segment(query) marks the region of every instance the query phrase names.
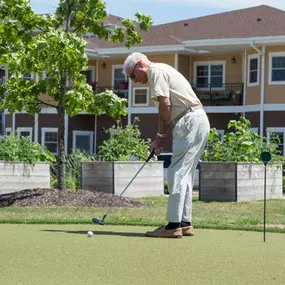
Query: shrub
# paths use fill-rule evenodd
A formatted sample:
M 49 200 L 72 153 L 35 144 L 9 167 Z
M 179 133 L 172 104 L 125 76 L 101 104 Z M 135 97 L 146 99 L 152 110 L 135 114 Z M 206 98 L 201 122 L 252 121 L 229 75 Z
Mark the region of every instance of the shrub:
M 55 157 L 47 149 L 43 150 L 41 145 L 38 143 L 30 142 L 30 137 L 22 137 L 18 138 L 18 137 L 14 135 L 10 135 L 4 138 L 0 138 L 0 160 L 7 161 L 19 161 L 28 163 L 33 164 L 37 162 L 48 162 L 52 163 L 55 162 Z
M 106 161 L 125 161 L 136 160 L 141 161 L 146 159 L 149 154 L 149 152 L 151 141 L 150 139 L 144 140 L 146 139 L 141 138 L 141 134 L 139 128 L 135 124 L 138 120 L 138 118 L 135 118 L 134 123 L 124 127 L 122 127 L 120 123 L 106 131 L 110 134 L 110 138 L 104 141 L 101 146 L 98 147 L 99 151 L 98 152 L 101 160 Z
M 168 181 L 164 181 L 164 193 L 165 195 L 169 195 L 168 186 Z
M 80 150 L 76 150 L 75 154 L 70 154 L 66 155 L 66 181 L 65 181 L 67 190 L 68 189 L 78 189 L 81 185 L 80 186 L 81 172 L 80 174 L 81 168 L 81 162 L 84 161 L 92 161 L 96 160 L 96 155 L 90 154 L 84 151 Z M 57 188 L 57 163 L 54 163 L 51 168 L 51 188 Z
M 250 121 L 243 117 L 240 117 L 239 121 L 231 120 L 228 124 L 226 133 L 223 137 L 223 140 L 221 140 L 215 128 L 211 128 L 208 139 L 208 145 L 204 151 L 202 157 L 203 161 L 217 161 L 240 162 L 253 162 L 257 163 L 260 162 L 260 155 L 262 151 L 266 150 L 270 150 L 272 161 L 276 161 L 281 162 L 284 160 L 279 151 L 278 150 L 278 138 L 272 137 L 269 143 L 266 138 L 262 138 L 256 133 L 250 130 L 251 126 Z

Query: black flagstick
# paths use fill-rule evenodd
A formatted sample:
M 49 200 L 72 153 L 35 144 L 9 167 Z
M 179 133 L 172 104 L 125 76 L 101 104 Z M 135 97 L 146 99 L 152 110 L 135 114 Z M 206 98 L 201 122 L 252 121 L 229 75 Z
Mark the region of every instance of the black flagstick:
M 260 159 L 263 163 L 264 165 L 264 243 L 266 239 L 266 167 L 268 163 L 271 159 L 271 155 L 269 151 L 265 151 L 260 154 Z

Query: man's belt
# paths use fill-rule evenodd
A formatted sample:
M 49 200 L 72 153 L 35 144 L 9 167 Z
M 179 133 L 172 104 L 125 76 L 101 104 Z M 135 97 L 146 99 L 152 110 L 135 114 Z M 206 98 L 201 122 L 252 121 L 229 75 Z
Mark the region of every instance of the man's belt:
M 187 113 L 192 112 L 199 109 L 203 109 L 203 106 L 199 105 L 197 106 L 190 107 L 182 112 L 174 119 L 172 121 L 170 125 L 171 128 L 173 128 L 181 118 L 185 116 Z

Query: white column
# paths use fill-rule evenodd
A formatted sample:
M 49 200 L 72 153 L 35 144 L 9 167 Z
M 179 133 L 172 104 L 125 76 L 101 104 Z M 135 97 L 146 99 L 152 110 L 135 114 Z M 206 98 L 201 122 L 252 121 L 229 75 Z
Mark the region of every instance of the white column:
M 69 118 L 67 114 L 65 114 L 65 123 L 64 121 L 65 127 L 65 131 L 64 135 L 65 139 L 65 143 L 64 147 L 65 153 L 66 155 L 68 151 L 68 128 Z
M 179 56 L 176 52 L 175 54 L 174 61 L 174 68 L 178 70 L 179 66 Z
M 15 113 L 13 113 L 12 116 L 12 132 L 14 135 L 15 131 L 15 123 L 16 125 L 15 119 L 16 121 Z
M 95 115 L 94 122 L 94 152 L 96 155 L 97 143 L 97 115 Z
M 263 137 L 264 119 L 264 109 L 265 85 L 265 47 L 263 44 L 262 48 L 262 52 L 261 69 L 261 91 L 260 108 L 260 135 L 261 139 Z
M 39 121 L 38 123 L 39 118 L 39 114 L 35 114 L 34 117 L 34 142 L 37 143 L 38 143 L 38 139 L 39 127 Z
M 128 105 L 127 109 L 128 125 L 132 124 L 131 123 L 131 115 L 132 115 L 131 111 L 132 107 L 131 109 L 132 99 L 131 101 L 132 97 L 132 80 L 129 79 L 128 82 L 129 80 L 128 85 Z

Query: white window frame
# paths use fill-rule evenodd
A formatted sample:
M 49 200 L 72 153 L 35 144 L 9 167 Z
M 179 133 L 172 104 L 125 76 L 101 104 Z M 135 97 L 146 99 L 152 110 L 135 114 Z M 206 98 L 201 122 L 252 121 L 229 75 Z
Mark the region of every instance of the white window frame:
M 248 56 L 248 76 L 247 85 L 250 87 L 259 85 L 260 68 L 260 59 L 259 54 L 252 54 Z M 250 63 L 252 59 L 257 59 L 257 82 L 255 82 L 251 83 L 250 80 Z
M 28 132 L 30 133 L 29 138 L 30 138 L 30 142 L 32 142 L 32 140 L 33 128 L 29 127 L 20 127 L 18 128 L 17 129 L 17 137 L 20 138 L 20 133 L 23 132 Z
M 271 85 L 284 85 L 285 83 L 285 81 L 272 81 L 272 61 L 273 57 L 276 57 L 285 56 L 285 52 L 273 52 L 269 53 L 269 67 L 268 84 Z
M 283 133 L 283 155 L 285 155 L 285 127 L 269 127 L 267 128 L 266 129 L 267 139 L 267 143 L 269 143 L 270 135 L 270 133 Z
M 9 136 L 7 134 L 9 131 L 11 136 L 12 132 L 12 128 L 11 127 L 7 127 L 6 129 L 5 127 L 5 136 Z
M 83 131 L 73 130 L 73 135 L 72 148 L 72 152 L 75 153 L 76 149 L 76 136 L 78 135 L 85 136 L 89 136 L 89 143 L 90 141 L 89 152 L 90 154 L 93 153 L 93 142 L 94 132 L 92 131 Z
M 137 87 L 133 88 L 133 106 L 149 106 L 149 88 L 147 87 Z M 136 90 L 146 90 L 146 103 L 135 103 Z
M 44 151 L 45 145 L 45 133 L 48 132 L 54 132 L 58 133 L 58 128 L 41 128 L 41 142 L 42 148 Z M 54 155 L 58 155 L 58 149 L 59 147 L 57 142 L 57 152 L 55 153 L 52 154 Z
M 210 65 L 222 65 L 223 67 L 223 80 L 222 84 L 225 84 L 226 66 L 226 61 L 198 61 L 194 62 L 194 85 L 198 84 L 197 83 L 197 66 L 207 65 L 210 70 Z M 217 87 L 213 88 L 212 86 L 211 90 L 223 90 L 225 89 L 224 85 L 223 87 Z M 199 87 L 199 90 L 203 91 L 204 90 L 208 90 L 211 88 L 204 88 Z M 209 86 L 210 84 L 210 80 L 211 76 L 209 72 L 208 81 Z

